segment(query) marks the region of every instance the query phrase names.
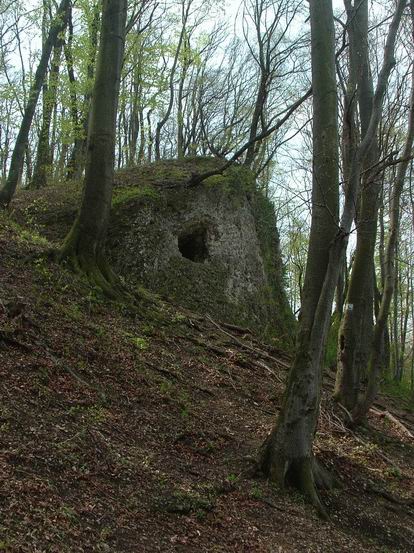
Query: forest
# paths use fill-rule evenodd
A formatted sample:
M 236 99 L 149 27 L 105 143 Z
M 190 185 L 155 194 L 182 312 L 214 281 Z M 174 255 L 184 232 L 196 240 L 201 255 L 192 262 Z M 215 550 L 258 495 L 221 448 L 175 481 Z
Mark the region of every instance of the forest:
M 0 551 L 20 552 L 131 551 L 280 552 L 412 552 L 414 541 L 414 0 L 29 0 L 0 0 Z

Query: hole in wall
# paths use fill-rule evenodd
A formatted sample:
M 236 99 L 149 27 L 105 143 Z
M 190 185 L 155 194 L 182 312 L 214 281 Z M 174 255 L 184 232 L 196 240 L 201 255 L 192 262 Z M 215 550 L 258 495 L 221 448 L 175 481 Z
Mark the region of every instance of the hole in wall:
M 178 237 L 178 248 L 183 257 L 197 263 L 202 263 L 208 259 L 209 255 L 207 244 L 207 229 L 203 227 L 199 227 L 183 233 Z

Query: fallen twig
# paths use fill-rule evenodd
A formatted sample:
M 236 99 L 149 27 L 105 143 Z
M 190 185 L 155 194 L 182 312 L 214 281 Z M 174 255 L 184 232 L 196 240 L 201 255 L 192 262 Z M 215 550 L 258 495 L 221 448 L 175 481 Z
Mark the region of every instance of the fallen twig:
M 244 348 L 256 353 L 263 357 L 267 359 L 271 359 L 273 361 L 277 364 L 287 369 L 291 368 L 289 364 L 283 361 L 272 356 L 264 351 L 246 344 L 241 340 L 229 332 L 224 329 L 217 323 L 206 313 L 206 318 L 217 328 L 224 334 L 231 338 L 237 343 Z
M 403 433 L 403 434 L 411 439 L 414 439 L 414 436 L 406 426 L 399 420 L 387 410 L 383 411 L 378 410 L 373 407 L 371 407 L 370 412 L 377 416 L 382 417 L 380 418 L 385 418 L 391 422 L 399 428 Z

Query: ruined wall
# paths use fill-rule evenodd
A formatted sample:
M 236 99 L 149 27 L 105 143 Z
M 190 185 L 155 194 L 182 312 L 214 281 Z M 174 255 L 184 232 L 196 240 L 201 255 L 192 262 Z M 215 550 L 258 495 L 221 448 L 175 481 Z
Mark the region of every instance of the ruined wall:
M 165 181 L 171 183 L 185 177 L 185 172 L 180 174 L 178 162 L 171 162 L 171 172 L 164 161 L 162 174 L 169 178 L 148 179 L 149 173 L 143 179 L 138 172 L 128 174 L 128 186 L 119 187 L 115 194 L 113 220 L 109 243 L 117 269 L 129 279 L 133 278 L 156 292 L 200 313 L 208 313 L 214 318 L 248 326 L 262 335 L 291 338 L 294 322 L 284 292 L 278 238 L 271 204 L 255 191 L 252 177 L 239 167 L 225 176 L 213 177 L 194 188 L 166 188 Z M 159 166 L 153 165 L 154 172 L 159 171 Z

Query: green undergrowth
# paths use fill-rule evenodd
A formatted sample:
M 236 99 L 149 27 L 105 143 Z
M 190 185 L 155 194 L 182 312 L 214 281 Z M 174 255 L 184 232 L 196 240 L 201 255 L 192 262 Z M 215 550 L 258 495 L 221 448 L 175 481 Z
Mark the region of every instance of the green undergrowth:
M 3 213 L 2 224 L 6 223 L 15 233 L 17 239 L 26 243 L 29 245 L 36 246 L 44 248 L 50 248 L 51 245 L 48 239 L 37 231 L 36 228 L 28 228 L 16 222 L 16 221 L 4 214 Z
M 408 409 L 414 410 L 414 391 L 411 386 L 411 380 L 407 377 L 401 381 L 397 381 L 391 377 L 386 377 L 381 383 L 381 391 L 388 396 L 398 399 L 403 400 L 407 405 Z

